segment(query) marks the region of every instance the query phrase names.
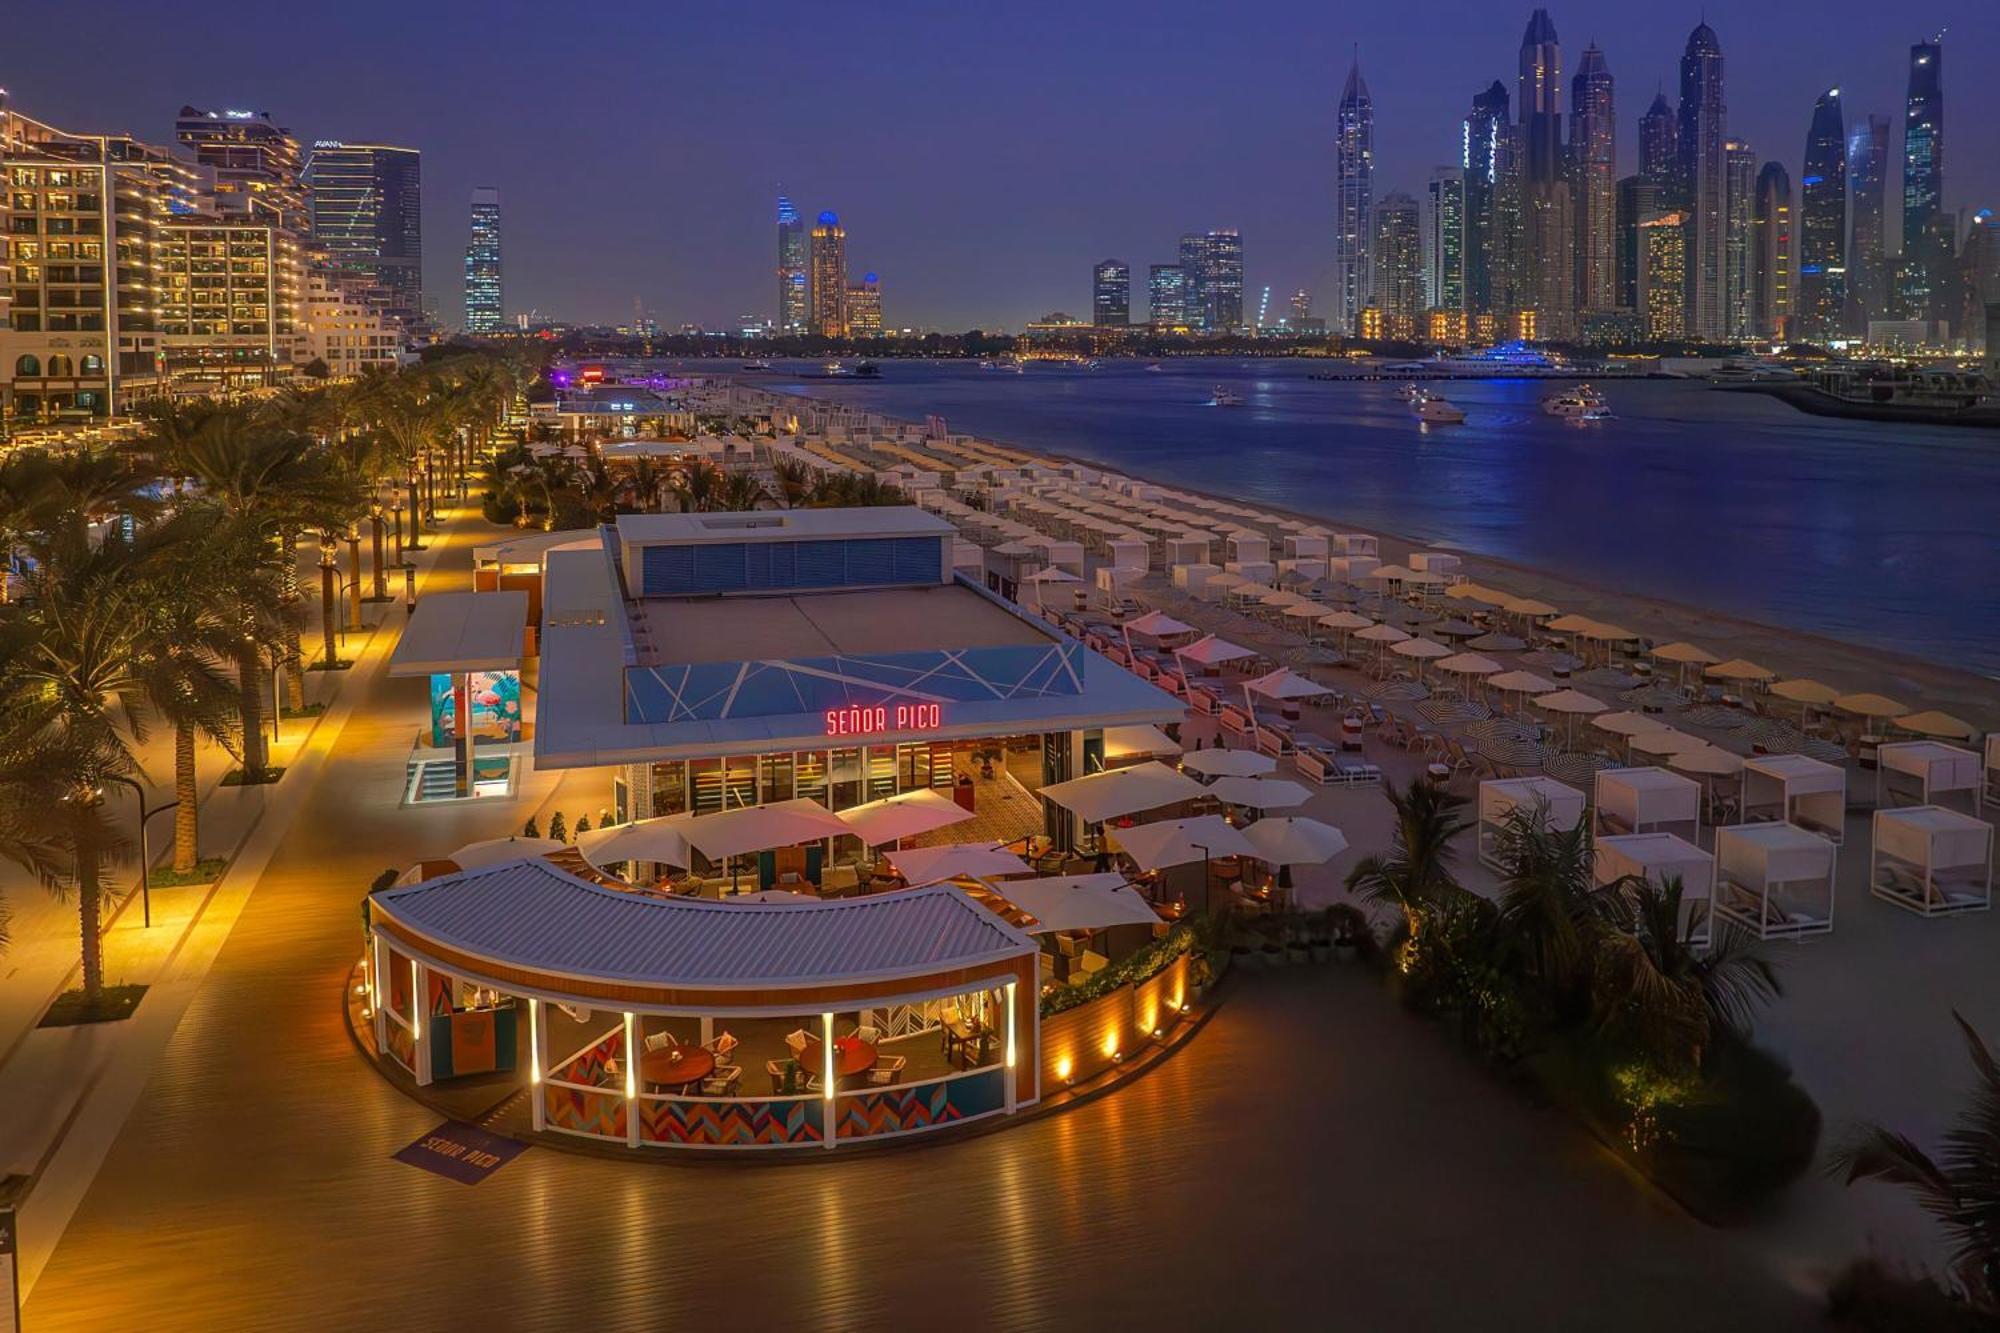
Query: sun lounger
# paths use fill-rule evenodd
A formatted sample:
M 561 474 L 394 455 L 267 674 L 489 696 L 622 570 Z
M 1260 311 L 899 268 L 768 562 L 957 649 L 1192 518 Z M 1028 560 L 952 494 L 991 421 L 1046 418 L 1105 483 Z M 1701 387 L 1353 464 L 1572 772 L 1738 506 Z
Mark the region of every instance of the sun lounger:
M 1295 748 L 1292 728 L 1286 723 L 1260 720 L 1256 728 L 1256 748 L 1275 757 L 1291 754 Z

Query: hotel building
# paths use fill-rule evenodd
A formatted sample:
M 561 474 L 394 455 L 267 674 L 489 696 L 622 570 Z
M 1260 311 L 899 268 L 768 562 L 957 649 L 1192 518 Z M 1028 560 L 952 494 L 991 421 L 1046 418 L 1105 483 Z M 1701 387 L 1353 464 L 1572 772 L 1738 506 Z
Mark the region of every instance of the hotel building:
M 389 306 L 400 318 L 414 322 L 422 313 L 421 155 L 417 149 L 379 144 L 352 144 L 337 140 L 316 140 L 304 165 L 303 182 L 309 193 L 312 238 L 338 271 L 359 276 L 387 293 Z
M 492 187 L 474 187 L 471 198 L 471 231 L 465 257 L 464 298 L 465 330 L 470 333 L 498 333 L 505 329 L 500 191 Z
M 845 249 L 845 233 L 835 212 L 825 211 L 820 214 L 811 234 L 811 332 L 824 337 L 845 337 L 850 332 L 847 305 L 847 273 Z

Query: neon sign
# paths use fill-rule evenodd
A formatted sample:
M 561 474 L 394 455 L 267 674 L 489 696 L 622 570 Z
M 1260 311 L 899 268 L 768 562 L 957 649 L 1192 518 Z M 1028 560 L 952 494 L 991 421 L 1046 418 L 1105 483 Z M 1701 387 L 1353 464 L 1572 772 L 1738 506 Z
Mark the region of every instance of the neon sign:
M 826 736 L 859 736 L 889 732 L 936 731 L 942 726 L 941 705 L 936 703 L 918 703 L 887 706 L 850 706 L 827 710 L 824 715 Z

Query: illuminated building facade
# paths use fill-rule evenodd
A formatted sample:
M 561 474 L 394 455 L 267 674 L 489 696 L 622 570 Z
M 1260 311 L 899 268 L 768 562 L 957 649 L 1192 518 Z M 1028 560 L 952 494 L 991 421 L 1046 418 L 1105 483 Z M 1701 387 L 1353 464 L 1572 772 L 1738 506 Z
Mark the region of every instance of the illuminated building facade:
M 803 221 L 789 197 L 780 195 L 777 202 L 777 233 L 778 331 L 784 334 L 794 335 L 807 333 L 811 319 L 809 241 Z
M 1408 321 L 1411 328 L 1424 305 L 1420 209 L 1415 199 L 1405 193 L 1395 192 L 1384 197 L 1376 207 L 1371 242 L 1370 303 L 1392 322 Z
M 387 369 L 397 366 L 402 339 L 400 325 L 396 320 L 330 271 L 315 269 L 308 272 L 299 354 L 303 363 L 322 362 L 332 377 L 347 378 L 371 369 Z
M 1749 144 L 1731 138 L 1725 145 L 1726 219 L 1725 248 L 1725 322 L 1729 339 L 1738 340 L 1750 337 L 1753 272 L 1753 224 L 1757 163 Z
M 1817 99 L 1806 146 L 1800 193 L 1799 233 L 1796 305 L 1801 337 L 1820 342 L 1839 336 L 1844 326 L 1846 217 L 1847 194 L 1845 137 L 1839 88 L 1828 90 Z
M 844 231 L 835 212 L 825 211 L 820 214 L 811 234 L 810 332 L 820 336 L 835 338 L 848 336 L 849 328 L 847 305 L 847 275 Z
M 1654 341 L 1678 341 L 1688 336 L 1685 298 L 1688 257 L 1688 216 L 1679 210 L 1639 224 L 1641 259 L 1641 308 L 1645 314 L 1647 336 Z
M 1336 219 L 1334 243 L 1335 285 L 1333 328 L 1338 333 L 1356 333 L 1359 309 L 1366 303 L 1373 206 L 1373 103 L 1356 61 L 1350 69 L 1336 112 Z
M 1107 258 L 1094 266 L 1092 280 L 1093 295 L 1092 310 L 1094 324 L 1101 328 L 1123 328 L 1130 324 L 1130 268 L 1124 261 Z
M 878 274 L 868 271 L 859 283 L 849 284 L 846 294 L 846 303 L 849 332 L 856 336 L 879 336 L 883 330 L 881 290 Z
M 1182 265 L 1150 265 L 1148 276 L 1149 318 L 1152 330 L 1157 333 L 1185 331 L 1189 328 L 1188 307 L 1188 273 Z
M 312 242 L 337 271 L 358 276 L 387 294 L 390 310 L 414 324 L 423 311 L 422 282 L 421 154 L 417 149 L 377 144 L 353 144 L 335 140 L 316 141 L 305 161 L 303 176 L 309 199 Z
M 304 275 L 290 230 L 253 218 L 192 216 L 170 217 L 157 233 L 158 328 L 166 369 L 177 385 L 222 391 L 272 384 L 289 373 L 297 355 L 302 294 L 295 285 Z
M 1754 216 L 1753 294 L 1751 319 L 1754 336 L 1779 339 L 1789 334 L 1793 318 L 1795 271 L 1793 200 L 1790 176 L 1781 162 L 1765 162 L 1757 177 Z
M 475 187 L 470 198 L 471 230 L 465 257 L 464 290 L 465 330 L 470 333 L 498 333 L 505 329 L 502 242 L 502 206 L 500 192 L 492 187 Z
M 1462 168 L 1442 167 L 1436 169 L 1427 185 L 1423 216 L 1422 249 L 1424 300 L 1427 310 L 1462 311 L 1465 307 L 1465 178 Z
M 1716 34 L 1704 21 L 1691 32 L 1681 61 L 1678 145 L 1681 168 L 1680 202 L 1688 209 L 1687 242 L 1687 336 L 1714 342 L 1726 337 L 1727 228 L 1725 134 L 1724 59 Z

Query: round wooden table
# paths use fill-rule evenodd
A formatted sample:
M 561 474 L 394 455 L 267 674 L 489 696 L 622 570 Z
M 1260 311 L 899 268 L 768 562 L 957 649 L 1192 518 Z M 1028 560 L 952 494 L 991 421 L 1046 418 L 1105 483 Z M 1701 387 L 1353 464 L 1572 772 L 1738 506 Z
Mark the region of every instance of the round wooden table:
M 715 1053 L 703 1047 L 669 1047 L 643 1052 L 640 1059 L 640 1075 L 643 1083 L 678 1088 L 696 1084 L 712 1075 L 716 1065 Z
M 850 1036 L 836 1038 L 834 1044 L 835 1080 L 841 1080 L 865 1074 L 875 1066 L 879 1057 L 875 1046 L 857 1037 Z M 822 1076 L 826 1067 L 822 1041 L 816 1038 L 808 1039 L 800 1063 L 807 1075 Z

